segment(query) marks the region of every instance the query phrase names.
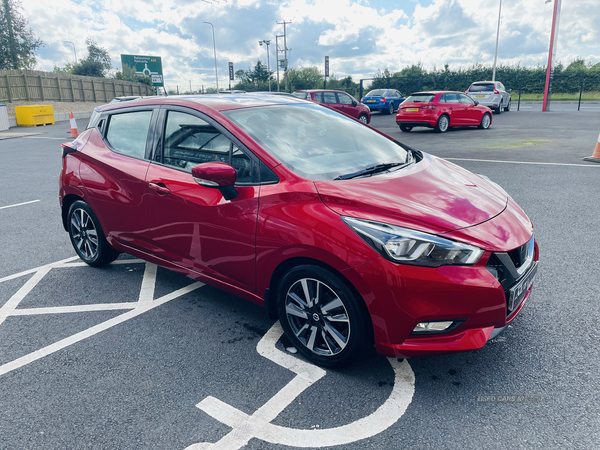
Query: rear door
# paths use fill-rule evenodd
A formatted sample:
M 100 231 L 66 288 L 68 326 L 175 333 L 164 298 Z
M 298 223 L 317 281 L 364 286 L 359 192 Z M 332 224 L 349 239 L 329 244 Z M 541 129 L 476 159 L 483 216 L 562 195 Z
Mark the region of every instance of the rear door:
M 454 126 L 459 125 L 465 125 L 467 120 L 465 116 L 464 107 L 460 102 L 458 95 L 458 93 L 445 93 L 445 105 L 450 116 L 450 125 Z
M 150 228 L 151 235 L 156 247 L 156 253 L 164 259 L 237 287 L 253 293 L 255 285 L 255 239 L 259 192 L 258 159 L 235 138 L 215 121 L 197 111 L 185 108 L 169 107 L 160 110 L 160 134 L 146 178 Z M 214 161 L 223 162 L 231 165 L 237 170 L 237 181 L 235 187 L 239 195 L 234 200 L 225 200 L 219 190 L 200 186 L 191 175 L 191 170 L 195 165 Z
M 111 243 L 115 240 L 122 244 L 146 251 L 152 251 L 153 247 L 150 237 L 146 199 L 147 194 L 145 180 L 150 163 L 149 158 L 152 141 L 153 124 L 158 117 L 158 108 L 151 107 L 143 108 L 138 107 L 119 110 L 108 114 L 99 120 L 104 122 L 99 128 L 99 132 L 94 130 L 81 155 L 82 163 L 80 167 L 80 173 L 88 198 L 86 199 L 96 214 L 107 238 Z

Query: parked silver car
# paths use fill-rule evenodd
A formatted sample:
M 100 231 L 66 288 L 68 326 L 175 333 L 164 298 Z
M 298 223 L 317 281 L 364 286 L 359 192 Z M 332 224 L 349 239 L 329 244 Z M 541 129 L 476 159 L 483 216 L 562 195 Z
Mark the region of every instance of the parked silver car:
M 468 90 L 465 92 L 480 104 L 488 107 L 493 110 L 498 114 L 502 113 L 502 108 L 505 111 L 510 111 L 511 105 L 511 100 L 510 95 L 511 89 L 507 90 L 501 82 L 495 81 L 481 81 L 472 83 Z

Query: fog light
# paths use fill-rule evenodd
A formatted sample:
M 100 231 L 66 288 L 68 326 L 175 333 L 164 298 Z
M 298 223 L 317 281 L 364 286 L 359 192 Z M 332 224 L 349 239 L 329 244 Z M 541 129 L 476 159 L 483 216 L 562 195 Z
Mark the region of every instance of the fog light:
M 424 322 L 418 323 L 416 327 L 414 328 L 413 333 L 426 332 L 442 332 L 447 330 L 453 325 L 454 321 L 440 321 L 438 322 Z

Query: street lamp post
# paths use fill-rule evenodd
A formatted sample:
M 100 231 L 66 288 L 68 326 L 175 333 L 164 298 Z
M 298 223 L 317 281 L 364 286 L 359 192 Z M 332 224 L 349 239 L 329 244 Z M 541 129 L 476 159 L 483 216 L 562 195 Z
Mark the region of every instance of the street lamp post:
M 63 43 L 68 43 L 72 45 L 73 47 L 75 58 L 76 64 L 78 64 L 76 53 L 76 51 L 75 44 L 73 42 L 69 41 L 63 41 Z
M 496 44 L 494 61 L 493 66 L 493 70 L 492 81 L 495 81 L 496 67 L 498 49 L 499 35 L 500 24 L 501 12 L 501 6 L 502 0 L 500 0 L 499 11 L 498 22 L 497 29 L 497 33 Z
M 205 21 L 204 23 L 211 25 L 213 34 L 213 46 L 214 50 L 215 68 L 215 73 L 216 83 L 217 95 L 219 92 L 218 84 L 217 65 L 216 44 L 215 42 L 214 25 L 210 22 Z
M 270 59 L 269 50 L 270 40 L 262 40 L 258 43 L 262 46 L 264 43 L 266 46 L 267 53 L 268 69 L 268 78 L 269 88 L 269 92 L 271 92 L 271 88 L 270 71 Z

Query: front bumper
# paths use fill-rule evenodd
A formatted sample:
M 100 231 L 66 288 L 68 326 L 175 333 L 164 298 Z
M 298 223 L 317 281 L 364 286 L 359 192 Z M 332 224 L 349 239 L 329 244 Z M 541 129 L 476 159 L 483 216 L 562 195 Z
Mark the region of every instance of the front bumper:
M 414 357 L 435 355 L 481 349 L 487 341 L 500 333 L 518 314 L 526 303 L 531 293 L 531 285 L 513 310 L 507 313 L 507 297 L 506 290 L 489 269 L 487 264 L 493 252 L 486 252 L 477 264 L 470 266 L 447 266 L 432 268 L 394 264 L 383 257 L 377 258 L 352 269 L 357 272 L 368 284 L 373 293 L 373 300 L 367 303 L 373 323 L 377 353 L 390 357 Z M 462 324 L 447 334 L 423 335 L 410 334 L 420 321 L 466 320 Z

